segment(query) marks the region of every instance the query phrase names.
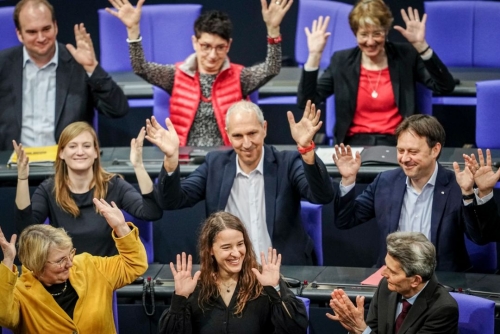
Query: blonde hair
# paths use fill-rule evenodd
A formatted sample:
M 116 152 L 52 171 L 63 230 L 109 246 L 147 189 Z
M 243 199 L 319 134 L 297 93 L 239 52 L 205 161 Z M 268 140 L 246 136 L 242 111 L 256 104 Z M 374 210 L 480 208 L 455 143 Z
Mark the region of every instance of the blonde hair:
M 349 23 L 352 31 L 356 35 L 360 27 L 363 27 L 367 24 L 382 27 L 385 31 L 387 33 L 391 27 L 393 22 L 393 16 L 388 6 L 381 0 L 360 0 L 355 5 L 349 15 Z
M 71 239 L 63 228 L 56 228 L 50 225 L 44 224 L 35 224 L 25 228 L 20 235 L 18 242 L 18 256 L 22 264 L 27 268 L 33 272 L 35 276 L 39 276 L 43 273 L 45 265 L 48 259 L 49 252 L 51 248 L 72 248 L 73 244 Z
M 100 163 L 100 150 L 97 136 L 93 128 L 87 122 L 76 122 L 67 126 L 63 131 L 59 139 L 55 165 L 54 188 L 54 193 L 57 204 L 66 212 L 75 217 L 79 216 L 80 211 L 71 195 L 69 184 L 69 179 L 68 168 L 64 160 L 60 158 L 60 154 L 70 141 L 82 133 L 87 132 L 91 134 L 97 157 L 94 161 L 93 166 L 93 178 L 89 188 L 95 187 L 94 194 L 94 198 L 105 198 L 107 194 L 109 181 L 115 174 L 106 172 L 102 167 Z
M 244 307 L 248 301 L 255 299 L 261 295 L 263 291 L 263 287 L 256 278 L 255 274 L 250 270 L 253 268 L 260 268 L 257 262 L 249 236 L 243 224 L 238 217 L 223 211 L 214 213 L 207 218 L 202 228 L 198 243 L 199 251 L 201 276 L 199 282 L 200 291 L 198 301 L 200 308 L 204 309 L 205 306 L 210 306 L 210 299 L 219 295 L 216 279 L 219 268 L 216 260 L 211 254 L 212 247 L 218 234 L 223 230 L 230 229 L 238 231 L 242 233 L 244 242 L 246 248 L 246 252 L 239 275 L 239 291 L 234 314 L 238 315 L 242 314 Z

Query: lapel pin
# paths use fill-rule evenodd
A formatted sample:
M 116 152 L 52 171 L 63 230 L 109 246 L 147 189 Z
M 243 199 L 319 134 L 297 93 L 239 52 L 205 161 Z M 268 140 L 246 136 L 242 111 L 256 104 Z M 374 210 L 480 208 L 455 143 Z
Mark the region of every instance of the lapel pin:
M 444 191 L 442 191 L 441 194 L 444 194 Z

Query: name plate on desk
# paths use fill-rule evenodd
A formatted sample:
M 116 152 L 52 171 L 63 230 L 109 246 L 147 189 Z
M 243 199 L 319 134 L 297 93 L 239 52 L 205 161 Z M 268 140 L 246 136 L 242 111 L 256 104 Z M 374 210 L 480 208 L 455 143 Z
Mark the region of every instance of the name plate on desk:
M 357 296 L 364 296 L 367 300 L 371 300 L 378 286 L 371 286 L 356 284 L 328 283 L 321 283 L 313 282 L 302 290 L 302 296 L 311 299 L 311 301 L 326 301 L 331 299 L 331 292 L 335 289 L 343 289 L 347 295 L 351 298 L 355 298 Z

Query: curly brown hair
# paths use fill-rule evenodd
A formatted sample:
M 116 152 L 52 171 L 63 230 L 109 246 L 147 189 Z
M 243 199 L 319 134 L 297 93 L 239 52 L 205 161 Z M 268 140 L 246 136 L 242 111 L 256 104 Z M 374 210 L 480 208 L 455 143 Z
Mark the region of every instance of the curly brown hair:
M 243 224 L 238 217 L 226 212 L 217 212 L 210 215 L 206 220 L 201 231 L 198 242 L 201 276 L 198 284 L 200 289 L 198 300 L 199 306 L 203 309 L 208 306 L 213 306 L 210 301 L 212 297 L 216 297 L 220 294 L 216 280 L 219 268 L 216 260 L 211 254 L 212 247 L 217 236 L 223 230 L 230 229 L 242 232 L 246 251 L 239 277 L 239 290 L 237 298 L 237 302 L 234 313 L 236 315 L 241 315 L 246 303 L 251 300 L 255 299 L 263 293 L 263 288 L 251 269 L 256 268 L 260 269 L 247 231 Z

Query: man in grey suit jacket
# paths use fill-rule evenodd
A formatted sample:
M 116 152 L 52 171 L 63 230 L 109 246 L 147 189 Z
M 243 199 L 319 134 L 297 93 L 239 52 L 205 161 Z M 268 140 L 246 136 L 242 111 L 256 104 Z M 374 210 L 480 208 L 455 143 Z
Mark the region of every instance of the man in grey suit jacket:
M 98 65 L 90 37 L 83 24 L 75 26 L 76 47 L 57 43 L 56 39 L 58 30 L 53 7 L 45 0 L 22 0 L 15 6 L 14 15 L 17 36 L 23 45 L 0 51 L 0 150 L 12 149 L 12 139 L 21 142 L 26 146 L 41 146 L 56 144 L 62 130 L 69 124 L 76 121 L 85 121 L 92 123 L 95 109 L 109 117 L 122 117 L 128 112 L 128 102 L 123 92 L 105 71 Z
M 181 180 L 179 170 L 179 139 L 169 118 L 166 122 L 168 130 L 161 127 L 153 118 L 151 123 L 147 124 L 148 139 L 160 148 L 165 154 L 163 167 L 158 178 L 159 202 L 163 209 L 170 210 L 190 207 L 205 199 L 206 215 L 223 210 L 238 216 L 243 222 L 249 233 L 256 255 L 272 246 L 283 256 L 282 264 L 307 265 L 314 264 L 313 243 L 301 224 L 300 211 L 300 201 L 302 197 L 314 203 L 325 204 L 333 199 L 333 188 L 325 166 L 315 153 L 312 138 L 321 126 L 319 119 L 320 112 L 309 102 L 299 123 L 295 123 L 292 113 L 288 111 L 288 118 L 292 135 L 298 146 L 298 151 L 279 151 L 273 147 L 264 145 L 267 128 L 267 124 L 258 106 L 248 101 L 234 103 L 229 109 L 226 118 L 226 130 L 233 149 L 208 153 L 204 163 L 186 178 Z
M 385 260 L 386 266 L 382 272 L 383 278 L 370 304 L 366 322 L 364 320 L 364 297 L 356 296 L 356 307 L 342 289 L 333 290 L 330 303 L 335 315 L 327 314 L 330 319 L 338 321 L 352 334 L 383 333 L 409 334 L 414 333 L 458 333 L 458 304 L 443 286 L 439 284 L 434 273 L 436 265 L 436 254 L 435 247 L 421 232 L 395 232 L 387 236 L 387 254 Z

